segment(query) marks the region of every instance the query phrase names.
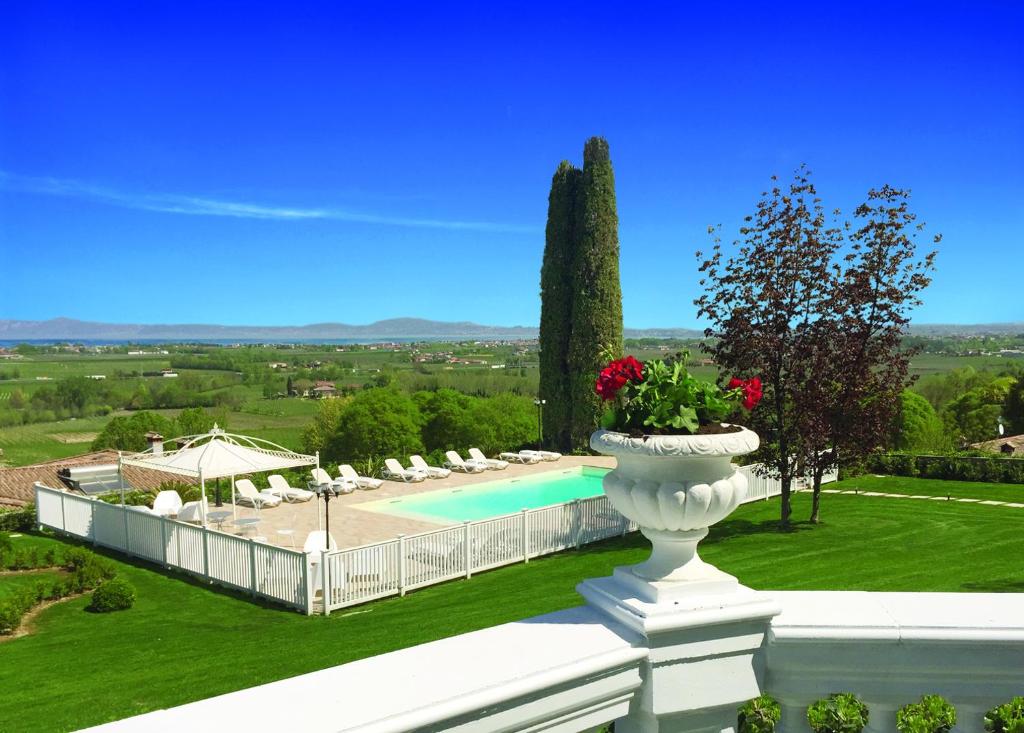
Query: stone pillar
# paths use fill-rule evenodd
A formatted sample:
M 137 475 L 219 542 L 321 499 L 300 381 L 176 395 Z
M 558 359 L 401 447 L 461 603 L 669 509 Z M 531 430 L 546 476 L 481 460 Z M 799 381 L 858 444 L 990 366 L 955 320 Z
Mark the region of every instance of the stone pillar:
M 719 733 L 735 729 L 738 706 L 761 693 L 764 680 L 764 643 L 771 619 L 781 611 L 772 597 L 737 584 L 736 579 L 721 572 L 713 581 L 668 584 L 646 581 L 633 573 L 631 568 L 617 568 L 613 577 L 585 581 L 577 587 L 590 606 L 641 636 L 650 651 L 642 672 L 644 682 L 640 693 L 635 697 L 628 716 L 616 721 L 616 733 Z

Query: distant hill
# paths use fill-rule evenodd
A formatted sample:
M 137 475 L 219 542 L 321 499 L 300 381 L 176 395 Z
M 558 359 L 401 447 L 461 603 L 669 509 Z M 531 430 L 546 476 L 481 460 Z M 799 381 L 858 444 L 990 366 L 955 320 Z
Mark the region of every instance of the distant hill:
M 274 342 L 355 339 L 366 341 L 397 339 L 427 339 L 450 340 L 473 339 L 499 339 L 516 340 L 537 338 L 536 326 L 493 326 L 464 321 L 449 322 L 412 318 L 396 318 L 363 325 L 324 323 L 295 326 L 230 326 L 206 324 L 114 324 L 82 321 L 68 318 L 57 318 L 43 321 L 0 320 L 0 341 L 39 340 L 183 341 L 190 340 L 227 341 L 236 340 Z M 922 336 L 993 335 L 1014 335 L 1024 333 L 1024 322 L 994 324 L 924 324 L 911 326 L 911 333 Z M 660 328 L 634 329 L 626 328 L 626 338 L 662 338 L 693 339 L 703 337 L 702 331 L 688 328 Z

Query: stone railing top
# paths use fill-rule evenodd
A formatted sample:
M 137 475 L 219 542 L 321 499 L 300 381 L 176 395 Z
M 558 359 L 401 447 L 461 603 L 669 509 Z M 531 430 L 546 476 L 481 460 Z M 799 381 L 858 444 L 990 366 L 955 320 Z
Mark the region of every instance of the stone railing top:
M 635 437 L 619 432 L 600 430 L 592 434 L 590 442 L 591 448 L 603 454 L 619 456 L 636 455 L 669 457 L 678 456 L 733 456 L 747 454 L 757 449 L 759 445 L 759 438 L 757 434 L 745 428 L 736 432 L 707 435 L 660 435 Z

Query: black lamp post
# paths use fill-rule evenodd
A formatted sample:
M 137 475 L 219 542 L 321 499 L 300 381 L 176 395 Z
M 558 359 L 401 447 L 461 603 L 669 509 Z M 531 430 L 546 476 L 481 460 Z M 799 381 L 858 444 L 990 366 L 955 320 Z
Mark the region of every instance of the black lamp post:
M 349 483 L 343 484 L 318 483 L 316 484 L 311 484 L 311 488 L 319 497 L 323 498 L 325 505 L 325 546 L 327 550 L 334 549 L 330 547 L 331 538 L 329 527 L 329 503 L 331 498 L 337 496 L 352 493 L 355 487 Z
M 537 449 L 541 451 L 542 445 L 542 439 L 543 435 L 542 430 L 542 413 L 543 405 L 546 404 L 546 400 L 537 398 L 533 401 L 538 410 L 538 434 Z

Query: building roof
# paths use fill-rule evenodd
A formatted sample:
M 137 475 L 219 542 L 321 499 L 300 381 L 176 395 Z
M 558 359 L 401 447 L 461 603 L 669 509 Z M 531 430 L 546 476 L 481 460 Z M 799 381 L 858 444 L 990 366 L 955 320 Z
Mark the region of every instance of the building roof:
M 0 507 L 17 507 L 34 502 L 34 485 L 37 481 L 53 488 L 67 488 L 57 473 L 59 469 L 75 466 L 113 464 L 118 463 L 118 453 L 112 450 L 105 450 L 21 467 L 7 468 L 0 468 Z M 126 466 L 123 471 L 124 477 L 133 488 L 151 491 L 157 490 L 162 483 L 174 480 L 195 483 L 185 477 L 175 477 L 161 472 Z
M 1007 436 L 992 440 L 972 444 L 971 447 L 987 451 L 1005 453 L 1017 455 L 1024 455 L 1024 434 L 1021 435 Z

